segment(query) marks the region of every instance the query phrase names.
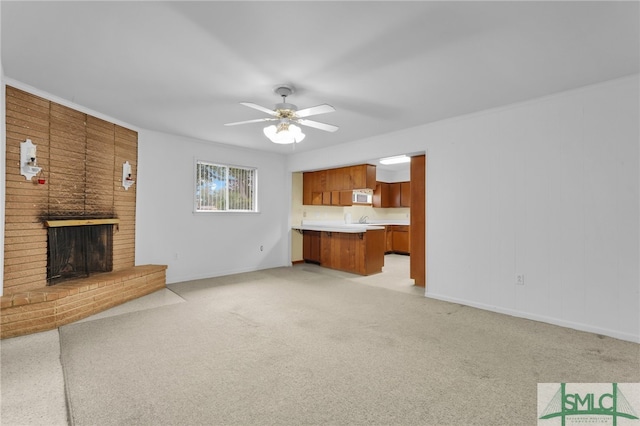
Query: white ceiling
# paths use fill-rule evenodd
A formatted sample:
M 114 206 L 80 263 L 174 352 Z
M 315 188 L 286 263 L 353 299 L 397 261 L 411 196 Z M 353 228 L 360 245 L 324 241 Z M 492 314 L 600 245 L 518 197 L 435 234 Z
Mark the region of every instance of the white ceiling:
M 639 72 L 639 2 L 359 2 L 267 2 L 17 2 L 1 1 L 2 66 L 5 76 L 138 127 L 254 149 L 290 153 L 294 147 L 271 144 L 262 134 L 262 123 L 228 127 L 224 123 L 265 117 L 263 113 L 238 104 L 243 100 L 272 108 L 280 99 L 271 90 L 277 83 L 292 83 L 298 91 L 287 100 L 303 108 L 328 102 L 338 111 L 311 118 L 341 127 L 335 134 L 305 127 L 306 139 L 295 147 L 296 152 L 343 143 L 493 107 L 500 106 Z

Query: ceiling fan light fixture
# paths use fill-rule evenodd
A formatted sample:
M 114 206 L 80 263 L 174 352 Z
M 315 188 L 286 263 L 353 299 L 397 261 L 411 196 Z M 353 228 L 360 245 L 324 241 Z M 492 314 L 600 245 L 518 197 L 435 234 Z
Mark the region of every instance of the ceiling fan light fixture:
M 260 111 L 269 115 L 270 117 L 227 123 L 224 125 L 228 126 L 269 121 L 277 121 L 277 124 L 268 126 L 263 129 L 265 136 L 274 143 L 279 144 L 292 144 L 301 142 L 306 136 L 296 124 L 310 127 L 329 132 L 334 132 L 338 130 L 338 127 L 333 125 L 315 121 L 307 118 L 314 115 L 323 114 L 336 111 L 331 105 L 325 104 L 318 105 L 300 110 L 296 105 L 288 103 L 286 97 L 295 92 L 293 87 L 288 85 L 279 85 L 274 88 L 274 92 L 278 95 L 282 97 L 282 102 L 277 104 L 273 110 L 250 102 L 241 102 L 241 104 L 250 108 Z
M 266 137 L 274 143 L 279 144 L 289 144 L 301 142 L 305 137 L 305 135 L 298 126 L 288 123 L 279 123 L 278 126 L 274 125 L 265 127 L 263 131 Z

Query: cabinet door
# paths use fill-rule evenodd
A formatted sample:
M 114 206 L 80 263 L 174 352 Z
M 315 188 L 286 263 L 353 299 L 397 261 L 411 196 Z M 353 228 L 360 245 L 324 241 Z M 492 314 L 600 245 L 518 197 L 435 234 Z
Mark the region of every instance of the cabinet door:
M 374 190 L 376 186 L 376 166 L 367 164 L 360 165 L 354 166 L 349 167 L 349 171 L 350 175 L 351 185 L 350 189 L 369 189 Z
M 389 207 L 389 184 L 384 182 L 378 182 L 374 191 L 373 198 L 373 207 L 379 207 L 384 208 Z
M 394 230 L 392 240 L 393 238 L 393 251 L 403 253 L 409 253 L 409 233 L 405 231 Z
M 341 200 L 340 195 L 340 191 L 334 190 L 332 191 L 331 192 L 331 205 L 336 206 L 342 205 L 340 203 Z
M 367 164 L 366 166 L 366 170 L 365 187 L 369 189 L 375 189 L 376 185 L 376 166 L 374 165 Z
M 340 198 L 339 205 L 342 206 L 351 206 L 353 203 L 353 191 L 349 190 L 341 190 L 343 191 L 339 191 L 339 200 Z
M 350 176 L 349 167 L 343 167 L 338 170 L 338 174 L 336 180 L 337 185 L 336 189 L 343 191 L 352 189 L 351 184 Z
M 331 192 L 329 191 L 326 191 L 322 192 L 322 205 L 331 205 Z
M 339 169 L 328 169 L 330 170 L 326 170 L 326 185 L 325 190 L 328 191 L 333 191 L 338 189 L 339 185 L 338 180 L 339 182 Z
M 323 197 L 323 193 L 321 192 L 313 192 L 312 195 L 311 203 L 309 204 L 316 205 L 322 205 Z
M 411 201 L 410 182 L 402 182 L 400 183 L 401 195 L 401 204 L 400 202 L 401 207 L 410 207 L 411 203 Z
M 308 262 L 320 263 L 320 231 L 303 231 L 303 259 Z
M 312 194 L 314 190 L 313 186 L 314 172 L 304 172 L 303 175 L 303 205 L 312 205 Z
M 333 232 L 325 232 L 321 234 L 320 243 L 320 251 L 321 265 L 325 267 L 346 271 L 355 272 L 355 257 L 356 253 L 355 246 L 357 242 L 357 234 Z
M 401 186 L 399 182 L 395 182 L 397 183 L 390 183 L 389 186 L 389 207 L 401 207 Z
M 377 181 L 376 187 L 375 187 L 372 199 L 372 207 L 382 207 L 381 202 L 381 183 Z
M 332 268 L 332 249 L 333 237 L 334 233 L 326 232 L 322 232 L 320 239 L 320 264 L 325 267 Z
M 359 165 L 355 166 L 351 166 L 349 169 L 351 186 L 349 187 L 352 189 L 362 189 L 366 188 L 366 172 L 365 165 Z
M 314 191 L 321 192 L 327 191 L 326 186 L 326 176 L 327 172 L 326 170 L 323 170 L 314 172 L 315 173 L 314 184 Z
M 387 225 L 386 230 L 385 252 L 392 252 L 393 250 L 393 226 L 388 226 Z
M 348 168 L 349 172 L 350 179 L 349 189 L 361 189 L 365 188 L 365 177 L 363 173 L 362 166 L 352 166 Z

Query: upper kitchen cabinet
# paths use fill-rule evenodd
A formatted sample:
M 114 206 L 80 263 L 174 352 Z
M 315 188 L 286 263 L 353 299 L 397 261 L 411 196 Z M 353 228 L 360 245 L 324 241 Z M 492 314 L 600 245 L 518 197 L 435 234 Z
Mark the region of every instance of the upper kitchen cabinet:
M 400 206 L 403 207 L 410 207 L 411 203 L 411 199 L 410 182 L 400 182 Z
M 320 173 L 324 172 L 326 176 L 326 180 L 325 184 L 328 191 L 335 191 L 343 189 L 342 178 L 342 169 L 331 169 L 315 173 Z
M 391 206 L 390 201 L 390 184 L 385 182 L 377 182 L 376 187 L 374 191 L 373 198 L 373 207 L 387 208 Z
M 378 182 L 373 197 L 373 207 L 379 207 L 384 208 L 391 207 L 395 208 L 400 207 L 410 207 L 411 201 L 410 182 L 395 182 L 394 183 Z
M 303 204 L 308 205 L 314 204 L 314 197 L 317 198 L 319 193 L 320 200 L 319 204 L 321 204 L 321 197 L 322 189 L 319 189 L 319 185 L 317 181 L 319 175 L 315 173 L 303 173 Z
M 351 205 L 351 192 L 355 189 L 374 189 L 376 182 L 376 165 L 363 164 L 361 165 L 337 168 L 303 173 L 303 204 L 308 205 L 333 205 L 344 206 Z
M 349 167 L 349 171 L 351 183 L 352 187 L 348 189 L 369 189 L 374 190 L 376 186 L 376 166 L 367 164 L 362 165 L 354 166 Z
M 390 202 L 390 207 L 401 207 L 401 189 L 400 182 L 389 183 L 390 189 L 390 196 L 389 194 Z

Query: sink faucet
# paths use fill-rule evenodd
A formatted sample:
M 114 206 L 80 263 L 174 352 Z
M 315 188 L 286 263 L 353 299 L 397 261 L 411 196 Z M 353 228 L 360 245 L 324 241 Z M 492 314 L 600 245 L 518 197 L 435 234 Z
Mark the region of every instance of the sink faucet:
M 364 224 L 366 224 L 368 219 L 368 216 L 361 216 L 359 219 L 359 223 Z

